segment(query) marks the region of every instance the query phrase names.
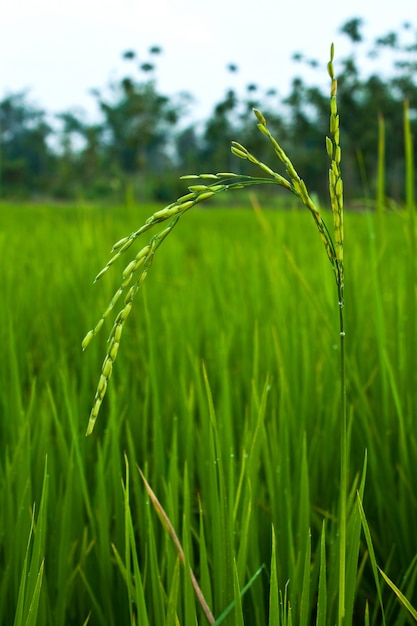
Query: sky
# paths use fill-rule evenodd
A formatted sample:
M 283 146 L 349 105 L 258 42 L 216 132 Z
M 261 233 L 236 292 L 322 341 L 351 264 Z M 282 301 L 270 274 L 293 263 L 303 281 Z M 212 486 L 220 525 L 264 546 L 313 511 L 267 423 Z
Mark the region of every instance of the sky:
M 309 77 L 290 57 L 298 51 L 323 63 L 328 61 L 330 44 L 334 41 L 336 53 L 334 66 L 337 74 L 337 63 L 350 49 L 347 37 L 339 32 L 341 25 L 355 16 L 364 19 L 363 33 L 369 41 L 392 30 L 398 30 L 406 20 L 417 26 L 410 0 L 383 2 L 379 0 L 284 0 L 142 0 L 8 0 L 0 10 L 0 97 L 26 89 L 32 102 L 51 113 L 83 108 L 89 120 L 96 115 L 95 101 L 90 92 L 92 88 L 101 88 L 131 72 L 132 66 L 121 57 L 125 50 L 135 50 L 139 62 L 149 61 L 149 47 L 159 45 L 164 52 L 155 58 L 158 91 L 170 95 L 186 90 L 194 96 L 194 116 L 204 118 L 229 87 L 241 89 L 253 82 L 266 89 L 275 88 L 283 98 L 289 91 L 291 80 L 298 73 L 317 84 L 326 84 L 326 71 Z M 232 75 L 225 69 L 228 63 L 237 64 L 239 71 Z

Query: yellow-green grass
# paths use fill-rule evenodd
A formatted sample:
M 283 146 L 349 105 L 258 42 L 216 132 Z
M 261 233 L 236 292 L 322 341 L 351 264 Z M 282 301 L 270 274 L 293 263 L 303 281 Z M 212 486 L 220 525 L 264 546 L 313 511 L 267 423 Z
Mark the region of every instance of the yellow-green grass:
M 120 283 L 123 262 L 93 287 L 91 281 L 106 261 L 112 244 L 145 220 L 153 207 L 120 208 L 23 206 L 0 206 L 0 247 L 2 278 L 0 389 L 0 623 L 54 625 L 91 624 L 207 624 L 187 573 L 191 566 L 214 617 L 222 624 L 316 624 L 334 624 L 337 619 L 338 566 L 339 414 L 339 334 L 334 281 L 314 225 L 302 211 L 206 208 L 189 214 L 158 255 L 123 331 L 123 345 L 93 437 L 84 436 L 107 332 L 103 332 L 83 355 L 79 344 Z M 346 362 L 349 439 L 349 520 L 347 542 L 347 624 L 364 623 L 366 601 L 369 605 L 369 623 L 381 624 L 381 609 L 364 538 L 359 545 L 360 516 L 355 504 L 366 453 L 368 466 L 363 502 L 378 564 L 415 607 L 417 489 L 414 481 L 417 453 L 414 419 L 416 414 L 415 320 L 409 317 L 415 306 L 414 222 L 409 211 L 382 215 L 346 214 Z M 153 508 L 137 469 L 139 464 L 169 518 L 184 548 L 186 567 Z M 408 624 L 408 615 L 381 577 L 380 584 L 387 624 Z

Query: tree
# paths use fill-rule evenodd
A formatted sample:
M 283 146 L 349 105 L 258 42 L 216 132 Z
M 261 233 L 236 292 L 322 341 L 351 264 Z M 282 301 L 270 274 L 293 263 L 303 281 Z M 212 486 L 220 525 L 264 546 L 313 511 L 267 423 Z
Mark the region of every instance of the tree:
M 338 63 L 343 67 L 339 72 L 338 89 L 339 108 L 343 119 L 341 130 L 343 134 L 343 163 L 346 201 L 361 195 L 375 194 L 379 132 L 378 119 L 385 119 L 385 144 L 387 148 L 387 169 L 386 182 L 388 195 L 401 201 L 403 185 L 398 181 L 402 173 L 404 149 L 403 142 L 403 100 L 409 100 L 412 127 L 416 132 L 417 90 L 415 79 L 417 42 L 403 43 L 401 33 L 390 32 L 368 45 L 368 57 L 376 61 L 383 51 L 391 53 L 392 70 L 383 76 L 376 72 L 365 75 L 361 71 L 361 60 L 366 53 L 362 31 L 363 23 L 361 19 L 355 18 L 345 23 L 340 30 L 352 41 L 352 51 Z M 323 152 L 322 146 L 317 146 L 317 126 L 326 122 L 324 115 L 327 104 L 317 89 L 306 86 L 300 78 L 293 86 L 292 92 L 286 101 L 290 109 L 292 137 L 298 147 L 306 147 L 306 167 L 316 166 Z M 296 54 L 297 61 L 312 64 L 300 54 Z M 302 158 L 297 154 L 298 161 L 302 163 Z M 403 30 L 408 31 L 408 27 L 404 25 Z M 360 57 L 358 51 L 359 44 L 361 48 Z
M 103 124 L 104 128 L 103 138 L 108 166 L 113 165 L 121 177 L 140 175 L 144 177 L 172 168 L 172 147 L 176 128 L 189 100 L 188 94 L 181 94 L 171 98 L 158 92 L 154 75 L 154 64 L 147 61 L 139 64 L 139 70 L 147 77 L 138 79 L 129 74 L 111 88 L 111 98 L 104 97 L 98 92 L 97 97 L 99 106 L 104 118 Z M 136 55 L 131 51 L 127 51 L 123 56 L 130 61 L 136 60 Z M 150 54 L 155 55 L 161 52 L 160 47 L 154 46 L 150 50 Z
M 25 93 L 9 95 L 0 104 L 2 172 L 3 193 L 49 193 L 62 197 L 112 195 L 117 189 L 124 190 L 127 185 L 144 195 L 166 201 L 178 194 L 177 179 L 184 171 L 199 172 L 208 171 L 215 167 L 220 171 L 228 171 L 231 165 L 230 142 L 238 137 L 262 160 L 268 161 L 269 145 L 257 131 L 251 110 L 255 107 L 262 110 L 274 135 L 293 152 L 303 178 L 313 181 L 314 189 L 325 198 L 327 187 L 327 157 L 321 138 L 328 129 L 328 93 L 308 84 L 300 75 L 294 78 L 290 92 L 285 98 L 278 97 L 275 89 L 265 90 L 254 81 L 241 93 L 231 86 L 214 106 L 211 114 L 202 122 L 183 123 L 191 100 L 190 94 L 180 93 L 170 97 L 160 92 L 157 83 L 155 58 L 163 52 L 159 46 L 152 46 L 144 58 L 140 58 L 134 50 L 126 50 L 122 56 L 130 67 L 124 78 L 112 84 L 109 89 L 92 91 L 102 117 L 91 124 L 78 112 L 67 112 L 59 114 L 60 127 L 52 129 L 45 113 L 31 103 Z M 403 130 L 403 103 L 408 100 L 412 132 L 417 132 L 417 32 L 407 23 L 396 32 L 392 30 L 370 42 L 366 40 L 364 22 L 359 18 L 351 18 L 339 29 L 349 40 L 352 50 L 339 61 L 338 99 L 342 118 L 344 179 L 347 202 L 363 194 L 375 194 L 380 119 L 384 118 L 387 171 L 385 179 L 387 195 L 402 200 L 404 161 Z M 320 71 L 320 80 L 327 72 L 317 61 L 295 52 L 293 60 Z M 367 54 L 376 68 L 364 75 L 362 60 Z M 226 67 L 231 74 L 238 72 L 238 65 L 230 62 Z M 378 71 L 377 65 L 381 57 L 384 61 L 384 72 Z M 242 174 L 251 165 L 242 161 Z
M 19 193 L 39 193 L 44 191 L 47 187 L 48 178 L 53 161 L 47 140 L 51 133 L 51 127 L 46 121 L 46 114 L 29 102 L 26 92 L 22 92 L 5 97 L 0 103 L 0 126 L 1 172 L 2 190 L 4 194 Z
M 57 116 L 61 123 L 59 138 L 60 151 L 57 160 L 57 169 L 52 194 L 60 197 L 69 198 L 76 196 L 95 196 L 109 193 L 111 185 L 105 166 L 105 152 L 103 148 L 103 138 L 105 131 L 105 126 L 101 123 L 90 124 L 84 121 L 82 112 L 64 112 Z

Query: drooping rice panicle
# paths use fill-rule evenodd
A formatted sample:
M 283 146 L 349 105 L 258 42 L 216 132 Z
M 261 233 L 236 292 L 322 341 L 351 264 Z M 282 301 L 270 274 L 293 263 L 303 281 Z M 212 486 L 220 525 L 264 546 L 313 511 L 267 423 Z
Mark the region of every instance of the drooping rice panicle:
M 87 430 L 89 435 L 92 431 L 107 389 L 107 385 L 118 350 L 124 323 L 130 313 L 135 295 L 147 276 L 156 250 L 184 213 L 200 203 L 224 191 L 240 189 L 254 185 L 273 184 L 281 186 L 297 196 L 312 214 L 328 257 L 335 272 L 338 285 L 343 285 L 343 224 L 342 211 L 343 207 L 342 184 L 339 165 L 340 161 L 339 131 L 336 98 L 336 83 L 333 73 L 333 47 L 328 70 L 332 79 L 330 131 L 332 139 L 326 138 L 327 150 L 332 159 L 330 174 L 330 191 L 334 220 L 334 241 L 330 234 L 318 208 L 312 199 L 303 180 L 299 176 L 293 164 L 278 142 L 269 131 L 265 117 L 259 110 L 253 109 L 258 121 L 258 129 L 268 138 L 279 160 L 285 167 L 288 178 L 275 171 L 268 165 L 261 161 L 244 146 L 234 140 L 231 145 L 231 150 L 234 155 L 250 162 L 259 167 L 266 176 L 260 177 L 236 174 L 232 172 L 190 174 L 181 177 L 182 180 L 191 180 L 202 181 L 188 186 L 188 192 L 169 205 L 151 215 L 139 229 L 115 243 L 112 249 L 113 254 L 105 266 L 96 276 L 95 281 L 99 280 L 108 270 L 132 245 L 139 236 L 165 220 L 171 219 L 169 225 L 154 236 L 124 268 L 121 283 L 103 314 L 94 328 L 88 332 L 82 342 L 83 351 L 88 346 L 93 337 L 97 334 L 123 294 L 125 294 L 124 306 L 116 316 L 108 341 L 109 348 L 104 360 Z
M 95 282 L 100 279 L 115 262 L 125 253 L 139 236 L 157 224 L 172 218 L 168 226 L 156 234 L 137 254 L 127 265 L 122 272 L 122 282 L 95 327 L 88 331 L 81 344 L 83 351 L 87 348 L 93 338 L 101 329 L 105 320 L 113 310 L 120 297 L 125 294 L 124 306 L 119 311 L 113 323 L 108 340 L 108 348 L 104 360 L 91 411 L 87 428 L 86 435 L 90 435 L 93 431 L 100 409 L 106 393 L 114 362 L 117 356 L 124 324 L 131 311 L 134 298 L 147 276 L 157 249 L 162 242 L 175 226 L 182 214 L 198 203 L 208 199 L 225 189 L 225 185 L 218 185 L 202 186 L 197 190 L 180 197 L 177 201 L 156 212 L 147 220 L 143 226 L 126 237 L 116 242 L 112 249 L 115 253 L 96 277 Z M 209 178 L 220 180 L 214 175 Z M 132 286 L 128 290 L 126 289 L 133 282 Z M 208 179 L 208 174 L 202 176 Z

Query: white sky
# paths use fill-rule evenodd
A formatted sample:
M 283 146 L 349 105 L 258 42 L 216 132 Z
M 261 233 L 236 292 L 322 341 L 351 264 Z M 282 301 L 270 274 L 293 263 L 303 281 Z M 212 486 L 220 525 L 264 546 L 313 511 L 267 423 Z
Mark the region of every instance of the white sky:
M 406 20 L 416 26 L 414 1 L 410 0 L 284 0 L 7 0 L 0 10 L 0 99 L 8 93 L 28 88 L 32 101 L 49 112 L 55 113 L 75 107 L 83 107 L 92 116 L 95 110 L 94 98 L 88 93 L 91 88 L 104 88 L 111 78 L 121 77 L 131 71 L 131 64 L 121 60 L 121 53 L 128 49 L 136 50 L 140 63 L 149 60 L 148 50 L 151 45 L 161 45 L 164 54 L 156 58 L 158 86 L 163 93 L 170 94 L 184 90 L 192 93 L 197 102 L 193 114 L 203 118 L 210 110 L 212 104 L 219 101 L 227 87 L 242 88 L 252 82 L 264 88 L 275 87 L 282 97 L 288 93 L 291 78 L 301 71 L 301 66 L 290 61 L 292 54 L 298 50 L 325 63 L 328 59 L 330 42 L 334 41 L 336 49 L 335 69 L 337 74 L 337 57 L 342 58 L 349 49 L 348 39 L 338 32 L 340 25 L 354 17 L 362 17 L 365 21 L 364 35 L 370 40 L 391 30 L 398 30 Z M 239 74 L 231 75 L 225 68 L 231 61 L 239 66 Z

